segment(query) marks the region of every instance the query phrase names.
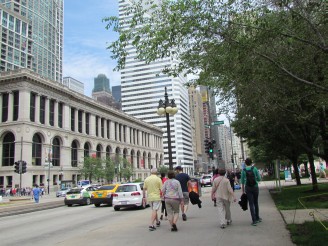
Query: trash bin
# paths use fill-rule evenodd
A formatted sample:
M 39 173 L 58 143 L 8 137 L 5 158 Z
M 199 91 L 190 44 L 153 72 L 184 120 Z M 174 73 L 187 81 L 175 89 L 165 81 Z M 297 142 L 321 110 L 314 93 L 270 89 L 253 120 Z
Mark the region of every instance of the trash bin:
M 202 194 L 201 193 L 201 187 L 200 182 L 198 178 L 191 178 L 191 186 L 190 186 L 188 191 L 190 192 L 192 191 L 196 192 L 199 196 L 200 198 Z

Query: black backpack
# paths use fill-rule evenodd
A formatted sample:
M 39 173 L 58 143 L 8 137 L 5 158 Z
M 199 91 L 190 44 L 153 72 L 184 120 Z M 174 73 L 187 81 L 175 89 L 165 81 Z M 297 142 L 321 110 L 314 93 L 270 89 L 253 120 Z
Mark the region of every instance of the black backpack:
M 255 168 L 252 166 L 250 170 L 248 170 L 245 168 L 244 170 L 246 174 L 246 186 L 253 187 L 256 185 L 256 180 L 255 175 L 253 169 Z

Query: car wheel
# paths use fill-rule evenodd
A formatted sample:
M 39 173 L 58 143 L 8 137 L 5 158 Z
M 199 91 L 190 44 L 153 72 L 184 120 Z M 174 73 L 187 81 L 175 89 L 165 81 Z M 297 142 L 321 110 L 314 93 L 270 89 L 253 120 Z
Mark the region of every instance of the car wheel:
M 119 211 L 121 209 L 118 207 L 114 207 L 115 212 L 116 211 Z
M 91 203 L 90 198 L 87 198 L 86 203 L 86 205 L 90 205 Z
M 69 204 L 66 206 L 71 207 L 72 207 L 72 204 Z
M 100 204 L 95 204 L 94 203 L 95 207 L 100 207 Z

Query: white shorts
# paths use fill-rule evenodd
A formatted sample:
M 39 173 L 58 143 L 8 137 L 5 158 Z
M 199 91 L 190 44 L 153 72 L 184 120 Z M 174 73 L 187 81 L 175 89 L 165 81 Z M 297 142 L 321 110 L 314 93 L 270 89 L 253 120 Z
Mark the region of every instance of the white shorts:
M 157 201 L 155 201 L 149 202 L 150 206 L 152 209 L 153 210 L 157 211 L 157 209 L 158 211 L 161 205 L 161 200 Z

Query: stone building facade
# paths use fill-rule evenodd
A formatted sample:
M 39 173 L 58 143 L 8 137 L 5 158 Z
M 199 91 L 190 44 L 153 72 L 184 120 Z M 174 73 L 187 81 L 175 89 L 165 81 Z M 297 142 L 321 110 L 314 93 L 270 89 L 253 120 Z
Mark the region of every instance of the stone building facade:
M 0 73 L 0 188 L 17 187 L 20 182 L 20 175 L 14 172 L 14 162 L 21 160 L 27 161 L 27 172 L 22 174 L 21 187 L 30 187 L 34 184 L 46 186 L 48 177 L 50 190 L 55 190 L 63 180 L 71 180 L 75 183 L 81 178 L 80 169 L 85 156 L 95 156 L 103 158 L 108 157 L 112 158 L 120 156 L 130 162 L 133 167 L 133 179 L 145 179 L 150 173 L 150 167 L 159 167 L 163 162 L 163 146 L 162 141 L 163 133 L 161 129 L 151 124 L 146 123 L 111 107 L 106 106 L 88 97 L 71 90 L 59 83 L 44 78 L 28 69 L 21 69 Z M 52 165 L 47 165 L 51 159 Z

